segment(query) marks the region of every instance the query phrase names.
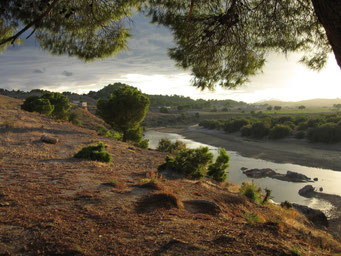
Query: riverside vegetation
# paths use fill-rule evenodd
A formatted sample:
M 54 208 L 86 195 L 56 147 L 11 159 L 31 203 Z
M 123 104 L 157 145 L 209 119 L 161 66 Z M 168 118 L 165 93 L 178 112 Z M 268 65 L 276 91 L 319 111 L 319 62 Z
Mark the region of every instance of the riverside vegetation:
M 199 125 L 205 128 L 223 130 L 227 133 L 239 132 L 241 136 L 250 137 L 260 139 L 267 137 L 270 139 L 281 139 L 293 135 L 295 138 L 300 139 L 307 138 L 310 142 L 332 143 L 341 142 L 341 116 L 340 112 L 335 114 L 327 114 L 316 116 L 296 116 L 298 115 L 274 117 L 276 116 L 261 115 L 260 117 L 237 118 L 214 120 L 203 120 Z
M 161 178 L 157 171 L 158 166 L 163 163 L 167 153 L 137 148 L 126 143 L 97 135 L 96 131 L 74 125 L 69 122 L 56 120 L 48 116 L 20 110 L 22 101 L 0 96 L 0 131 L 2 137 L 0 151 L 0 208 L 0 254 L 7 255 L 124 255 L 216 255 L 292 255 L 293 251 L 306 255 L 336 255 L 341 253 L 340 240 L 326 231 L 317 229 L 302 215 L 293 209 L 284 208 L 268 203 L 256 203 L 239 193 L 241 188 L 227 182 L 218 182 L 203 177 L 200 181 L 183 178 L 175 179 Z M 112 158 L 112 162 L 104 163 L 96 161 L 81 161 L 73 157 L 80 149 L 97 141 L 102 141 Z M 39 139 L 42 134 L 57 138 L 58 144 L 44 144 Z M 148 184 L 151 180 L 155 185 Z

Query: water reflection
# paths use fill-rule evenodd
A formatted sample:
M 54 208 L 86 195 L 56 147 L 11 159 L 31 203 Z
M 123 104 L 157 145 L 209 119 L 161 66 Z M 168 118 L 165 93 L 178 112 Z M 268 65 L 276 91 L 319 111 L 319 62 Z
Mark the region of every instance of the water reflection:
M 241 156 L 236 152 L 227 150 L 230 156 L 230 166 L 228 169 L 228 180 L 235 184 L 240 184 L 245 181 L 253 181 L 242 173 L 240 169 L 243 167 L 250 168 L 270 168 L 279 173 L 286 173 L 288 170 L 304 174 L 311 178 L 318 178 L 318 181 L 313 183 L 313 186 L 318 188 L 322 186 L 325 193 L 341 195 L 340 183 L 341 179 L 341 172 L 325 169 L 309 167 L 291 164 L 276 163 L 259 159 L 255 159 Z M 268 188 L 272 190 L 272 194 L 274 202 L 282 202 L 286 200 L 311 207 L 317 209 L 321 209 L 329 216 L 333 215 L 333 206 L 328 202 L 314 198 L 307 198 L 301 197 L 298 193 L 299 189 L 306 185 L 306 183 L 294 183 L 268 178 L 264 178 L 260 179 L 252 179 L 255 184 L 263 189 Z M 160 139 L 167 138 L 174 142 L 177 140 L 181 140 L 190 148 L 196 148 L 202 146 L 207 146 L 214 155 L 217 156 L 217 147 L 212 146 L 187 139 L 179 134 L 154 131 L 150 130 L 145 133 L 145 138 L 149 140 L 150 148 L 156 148 Z

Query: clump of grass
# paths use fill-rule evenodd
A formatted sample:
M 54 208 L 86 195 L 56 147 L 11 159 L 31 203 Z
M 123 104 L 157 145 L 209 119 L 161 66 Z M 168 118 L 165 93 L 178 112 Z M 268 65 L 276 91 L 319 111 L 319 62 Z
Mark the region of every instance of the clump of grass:
M 79 152 L 74 155 L 75 158 L 87 159 L 88 160 L 104 162 L 108 163 L 112 161 L 112 158 L 110 154 L 106 151 L 105 150 L 105 146 L 103 142 L 99 142 L 97 146 L 96 145 L 92 145 L 82 148 Z
M 141 187 L 154 189 L 157 190 L 163 190 L 163 187 L 161 183 L 162 183 L 163 179 L 162 175 L 161 175 L 156 172 L 153 171 L 146 173 L 146 178 L 143 179 L 139 182 L 143 183 L 141 185 Z
M 115 187 L 118 185 L 118 181 L 114 179 L 112 180 L 111 180 L 103 184 L 104 185 L 108 186 Z
M 286 208 L 289 209 L 293 208 L 292 202 L 291 204 L 289 201 L 285 201 L 280 204 L 282 208 Z
M 259 217 L 256 213 L 250 213 L 246 212 L 245 215 L 245 217 L 248 223 L 252 225 L 256 223 L 260 223 L 261 221 Z
M 271 193 L 273 192 L 269 189 L 267 188 L 265 188 L 265 195 L 263 199 L 262 204 L 264 204 L 270 200 L 271 199 L 272 199 Z
M 294 255 L 301 256 L 302 254 L 300 250 L 295 246 L 289 251 L 293 254 L 291 255 Z
M 244 182 L 243 182 L 239 192 L 240 192 L 240 194 L 244 195 L 252 201 L 258 204 L 261 202 L 261 189 L 257 187 L 254 183 Z

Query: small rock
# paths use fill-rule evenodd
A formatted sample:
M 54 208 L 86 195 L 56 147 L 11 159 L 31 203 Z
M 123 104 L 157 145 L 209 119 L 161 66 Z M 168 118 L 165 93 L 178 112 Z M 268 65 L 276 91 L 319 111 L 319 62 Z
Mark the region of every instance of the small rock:
M 305 186 L 298 191 L 299 195 L 306 197 L 311 197 L 312 195 L 315 191 L 314 187 L 311 185 L 307 185 Z
M 276 172 L 269 168 L 258 169 L 256 168 L 254 169 L 250 169 L 243 172 L 246 176 L 253 178 L 259 178 L 270 177 L 276 174 Z
M 44 135 L 43 134 L 40 140 L 45 143 L 54 144 L 56 144 L 58 141 L 58 139 L 56 138 Z
M 323 187 L 320 187 L 319 190 L 321 193 L 323 191 Z
M 310 181 L 310 178 L 303 174 L 297 173 L 298 172 L 287 171 L 287 172 L 286 176 L 292 180 L 301 181 Z
M 312 180 L 317 181 L 318 181 L 318 178 L 317 177 Z

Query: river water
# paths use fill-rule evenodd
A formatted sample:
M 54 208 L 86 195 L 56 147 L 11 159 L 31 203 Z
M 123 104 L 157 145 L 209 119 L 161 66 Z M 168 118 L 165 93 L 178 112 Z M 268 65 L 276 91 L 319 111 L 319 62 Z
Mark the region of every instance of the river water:
M 282 181 L 270 178 L 252 179 L 248 178 L 241 170 L 242 167 L 251 168 L 270 168 L 276 171 L 276 172 L 285 174 L 288 170 L 304 174 L 311 178 L 318 178 L 318 181 L 310 184 L 317 188 L 322 187 L 324 193 L 340 195 L 341 197 L 341 172 L 325 169 L 308 167 L 294 164 L 275 163 L 270 161 L 245 157 L 233 151 L 227 151 L 230 156 L 229 167 L 227 171 L 228 177 L 228 181 L 234 184 L 240 184 L 245 181 L 252 181 L 264 190 L 266 187 L 272 191 L 273 200 L 279 203 L 285 201 L 285 200 L 318 209 L 322 210 L 328 217 L 332 217 L 335 213 L 332 205 L 326 201 L 314 198 L 306 198 L 302 197 L 298 194 L 298 190 L 305 186 L 308 183 L 297 183 Z M 187 139 L 181 135 L 173 133 L 168 133 L 150 130 L 145 132 L 145 139 L 149 139 L 149 146 L 154 149 L 157 147 L 158 143 L 161 138 L 167 138 L 174 142 L 177 140 L 181 140 L 190 148 L 196 148 L 202 146 L 207 146 L 216 158 L 219 148 Z

